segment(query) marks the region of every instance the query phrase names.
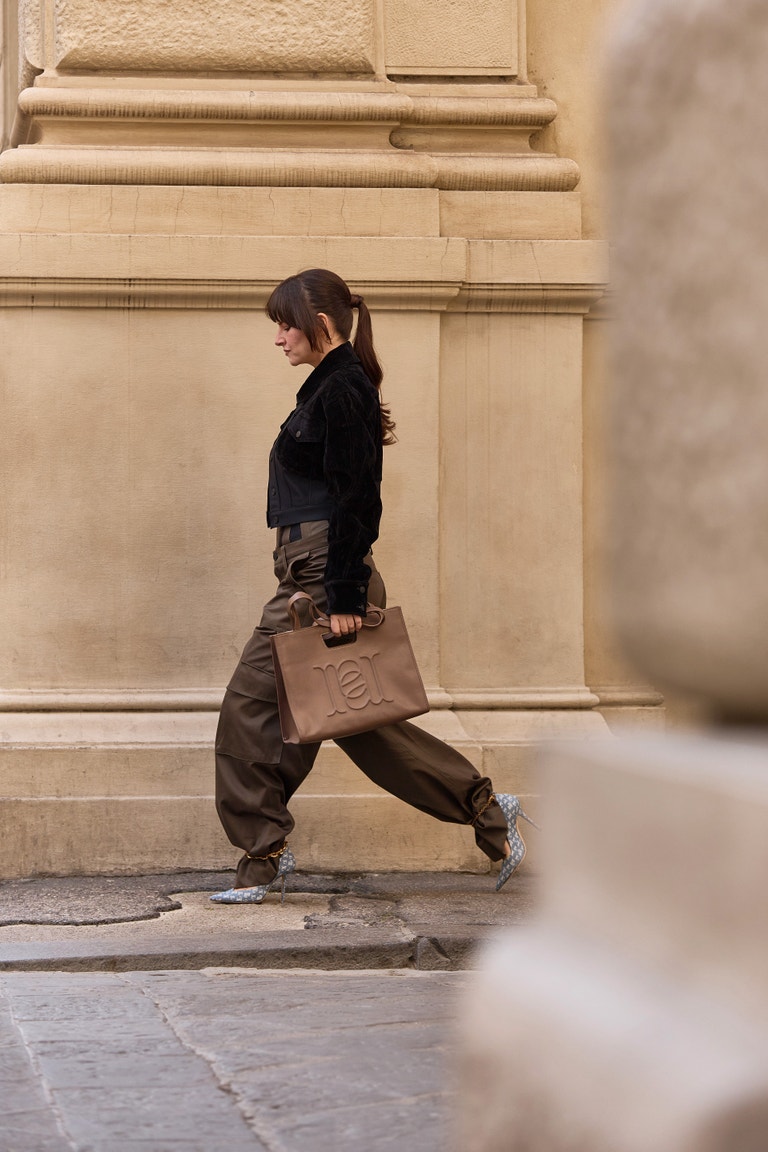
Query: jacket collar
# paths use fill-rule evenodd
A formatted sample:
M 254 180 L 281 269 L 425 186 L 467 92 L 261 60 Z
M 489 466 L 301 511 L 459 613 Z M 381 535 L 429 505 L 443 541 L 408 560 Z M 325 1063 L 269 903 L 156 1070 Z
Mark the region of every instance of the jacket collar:
M 339 369 L 350 365 L 360 363 L 350 342 L 345 342 L 328 352 L 318 366 L 311 372 L 298 392 L 296 397 L 297 403 L 304 403 L 314 394 L 325 379 L 333 372 Z

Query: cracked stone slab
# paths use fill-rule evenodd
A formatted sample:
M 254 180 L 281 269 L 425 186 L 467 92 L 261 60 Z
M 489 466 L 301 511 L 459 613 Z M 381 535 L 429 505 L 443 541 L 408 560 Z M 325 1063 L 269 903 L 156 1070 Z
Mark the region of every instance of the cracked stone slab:
M 71 1147 L 60 1130 L 26 1044 L 6 1001 L 0 993 L 0 1127 L 2 1146 L 14 1152 L 71 1152 Z
M 262 978 L 245 985 L 237 973 L 209 973 L 207 990 L 185 973 L 179 986 L 162 975 L 149 975 L 143 984 L 188 1043 L 206 1051 L 215 1046 L 217 1074 L 226 1082 L 264 1141 L 285 1152 L 371 1152 L 418 1147 L 421 1152 L 438 1152 L 447 1146 L 452 1084 L 449 1076 L 451 1035 L 455 999 L 467 977 L 458 974 L 393 972 L 262 974 Z M 206 998 L 215 996 L 217 1028 L 206 1010 Z M 246 1055 L 242 1036 L 253 1038 Z
M 251 931 L 256 937 L 274 931 L 303 931 L 307 918 L 327 910 L 330 897 L 320 894 L 295 894 L 282 905 L 278 894 L 270 893 L 262 904 L 221 905 L 211 902 L 207 892 L 175 892 L 171 898 L 174 907 L 154 918 L 138 921 L 116 921 L 93 924 L 17 924 L 0 926 L 0 950 L 5 943 L 28 942 L 70 943 L 94 938 L 117 946 L 120 941 L 133 942 L 140 940 L 152 942 L 162 938 L 175 937 L 181 941 L 193 937 L 207 937 L 213 940 L 231 931 L 240 932 Z
M 331 897 L 326 908 L 306 918 L 305 928 L 323 930 L 369 926 L 390 927 L 394 930 L 407 932 L 407 928 L 399 912 L 399 904 L 395 901 L 382 899 L 370 900 L 348 893 Z
M 28 879 L 0 881 L 0 926 L 28 924 L 61 925 L 96 925 L 156 919 L 163 913 L 180 909 L 182 905 L 175 893 L 210 892 L 231 887 L 234 880 L 234 871 L 204 872 L 196 871 L 138 876 L 115 876 L 40 877 Z M 287 893 L 325 894 L 346 893 L 359 876 L 309 874 L 289 876 L 287 884 Z
M 224 1152 L 267 1152 L 233 1100 L 224 1092 L 210 1065 L 178 1038 L 161 1010 L 141 988 L 117 977 L 64 977 L 58 974 L 48 979 L 18 975 L 0 980 L 0 992 L 31 1070 L 30 1099 L 39 1104 L 32 1113 L 28 1101 L 22 1113 L 5 1093 L 0 1098 L 0 1126 L 8 1143 L 3 1146 L 16 1152 L 37 1152 L 41 1147 L 81 1152 L 111 1152 L 121 1142 L 157 1147 L 160 1142 L 174 1140 L 182 1146 Z M 158 1048 L 164 1064 L 166 1083 L 156 1081 L 152 1063 L 134 1066 L 132 1076 L 126 1078 L 126 1060 L 149 1056 L 158 1057 Z M 67 1049 L 57 1051 L 57 1042 L 65 1042 Z M 36 1142 L 44 1135 L 48 1145 Z
M 58 925 L 96 925 L 158 918 L 161 913 L 180 908 L 182 904 L 171 898 L 171 893 L 230 886 L 233 874 L 227 873 L 187 873 L 155 876 L 38 878 L 0 882 L 0 925 L 35 924 Z
M 451 1120 L 453 1019 L 467 977 L 460 973 L 257 971 L 216 968 L 197 972 L 157 971 L 125 974 L 10 973 L 0 974 L 0 1055 L 13 1054 L 10 1067 L 24 1085 L 23 1107 L 6 1092 L 0 1092 L 0 1129 L 13 1152 L 213 1152 L 388 1152 L 395 1147 L 440 1152 L 448 1145 Z

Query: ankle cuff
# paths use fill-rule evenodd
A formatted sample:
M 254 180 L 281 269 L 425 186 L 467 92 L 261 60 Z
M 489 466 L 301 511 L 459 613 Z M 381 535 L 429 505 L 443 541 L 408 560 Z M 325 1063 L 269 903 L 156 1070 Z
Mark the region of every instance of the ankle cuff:
M 491 792 L 490 797 L 484 805 L 475 815 L 471 821 L 471 826 L 475 827 L 478 821 L 488 810 L 492 804 L 496 802 L 496 798 L 495 793 Z
M 279 849 L 266 855 L 260 856 L 246 852 L 245 857 L 250 860 L 266 860 L 278 858 L 284 853 L 287 848 L 287 842 Z

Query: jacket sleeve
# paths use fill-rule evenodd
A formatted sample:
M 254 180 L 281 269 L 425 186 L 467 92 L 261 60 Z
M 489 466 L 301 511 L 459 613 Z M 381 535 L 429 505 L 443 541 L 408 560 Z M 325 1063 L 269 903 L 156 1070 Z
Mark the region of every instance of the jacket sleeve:
M 369 385 L 366 389 L 342 378 L 331 377 L 328 382 L 323 401 L 327 427 L 324 461 L 325 480 L 334 503 L 334 510 L 329 521 L 328 554 L 324 579 L 329 612 L 365 615 L 370 569 L 363 561 L 377 537 L 381 514 L 380 486 L 381 468 L 381 432 L 378 398 Z

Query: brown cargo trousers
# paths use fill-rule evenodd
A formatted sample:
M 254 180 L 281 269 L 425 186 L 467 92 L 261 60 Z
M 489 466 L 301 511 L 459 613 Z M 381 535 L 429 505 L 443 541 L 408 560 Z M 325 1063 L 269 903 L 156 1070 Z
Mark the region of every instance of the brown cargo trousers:
M 225 694 L 216 735 L 216 808 L 230 841 L 245 852 L 238 865 L 235 886 L 246 887 L 269 882 L 277 872 L 277 854 L 295 825 L 286 805 L 313 766 L 320 744 L 291 745 L 282 742 L 269 636 L 290 627 L 288 600 L 297 590 L 306 591 L 323 610 L 326 603 L 323 579 L 327 554 L 327 521 L 318 521 L 279 530 L 274 558 L 278 590 L 264 608 L 262 619 L 247 644 Z M 377 785 L 420 810 L 443 821 L 473 826 L 478 847 L 493 860 L 502 859 L 507 835 L 506 819 L 493 796 L 493 786 L 459 752 L 409 722 L 402 722 L 336 741 L 345 753 Z M 371 604 L 385 606 L 385 586 L 369 554 L 365 561 L 372 571 L 368 593 Z M 301 538 L 290 541 L 300 530 Z

